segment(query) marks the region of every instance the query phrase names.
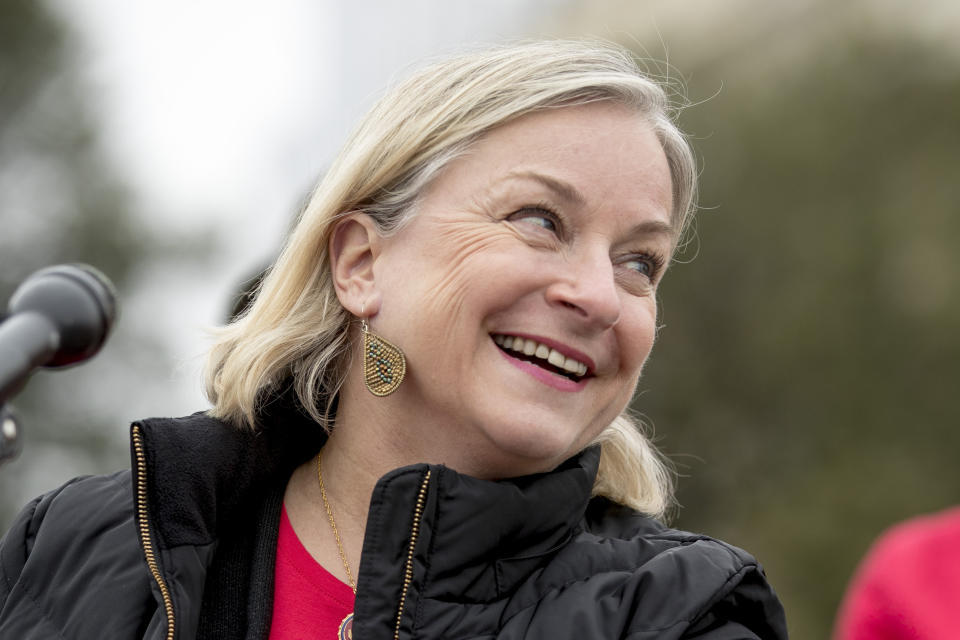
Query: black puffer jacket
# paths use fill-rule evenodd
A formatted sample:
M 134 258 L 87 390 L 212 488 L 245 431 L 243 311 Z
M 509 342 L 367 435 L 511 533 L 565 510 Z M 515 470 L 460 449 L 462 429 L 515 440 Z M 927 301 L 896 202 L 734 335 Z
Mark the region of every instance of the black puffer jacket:
M 373 493 L 358 582 L 354 637 L 366 640 L 398 638 L 538 638 L 723 639 L 787 637 L 782 609 L 755 560 L 741 550 L 703 536 L 676 531 L 603 499 L 589 499 L 600 452 L 591 448 L 550 473 L 499 482 L 481 481 L 432 464 L 397 469 L 382 478 Z M 133 471 L 75 480 L 27 505 L 0 544 L 0 638 L 151 638 L 267 638 L 269 632 L 274 554 L 283 489 L 292 470 L 316 452 L 324 440 L 318 429 L 293 413 L 280 412 L 258 433 L 235 429 L 200 414 L 181 419 L 147 420 L 132 427 Z

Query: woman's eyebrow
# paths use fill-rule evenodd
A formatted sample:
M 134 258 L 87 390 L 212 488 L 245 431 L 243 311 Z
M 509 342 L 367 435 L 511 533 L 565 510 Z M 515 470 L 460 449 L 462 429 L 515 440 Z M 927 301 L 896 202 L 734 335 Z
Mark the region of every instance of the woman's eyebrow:
M 530 170 L 524 170 L 522 171 L 512 171 L 505 176 L 505 180 L 519 179 L 524 180 L 531 180 L 539 183 L 543 186 L 552 191 L 563 200 L 571 204 L 578 205 L 584 205 L 586 201 L 582 193 L 570 183 L 545 174 Z
M 533 170 L 510 171 L 504 178 L 502 182 L 507 182 L 511 180 L 531 180 L 540 184 L 568 203 L 581 206 L 586 204 L 586 198 L 577 188 L 568 182 Z M 661 235 L 674 237 L 676 228 L 669 222 L 657 219 L 642 221 L 630 229 L 630 235 Z
M 663 235 L 673 237 L 676 233 L 673 225 L 668 222 L 656 219 L 654 220 L 648 220 L 634 226 L 630 231 L 631 235 Z

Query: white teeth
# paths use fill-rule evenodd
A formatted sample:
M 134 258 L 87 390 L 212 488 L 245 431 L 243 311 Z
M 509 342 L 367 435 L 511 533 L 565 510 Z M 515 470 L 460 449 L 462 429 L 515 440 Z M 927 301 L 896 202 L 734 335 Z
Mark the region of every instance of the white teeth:
M 563 368 L 566 359 L 565 356 L 554 349 L 550 351 L 547 359 L 549 363 L 555 366 Z
M 533 340 L 499 334 L 495 334 L 494 339 L 496 344 L 506 349 L 545 360 L 554 366 L 578 376 L 585 376 L 588 369 L 586 364 L 565 356 L 555 349 L 550 348 Z

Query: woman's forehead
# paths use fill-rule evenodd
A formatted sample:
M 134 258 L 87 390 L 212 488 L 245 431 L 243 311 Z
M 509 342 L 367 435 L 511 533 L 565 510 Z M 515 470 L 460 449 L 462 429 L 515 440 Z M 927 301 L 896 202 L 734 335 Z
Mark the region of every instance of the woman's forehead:
M 428 187 L 423 197 L 468 192 L 478 198 L 520 191 L 532 191 L 546 195 L 561 204 L 573 206 L 594 206 L 603 201 L 634 202 L 645 208 L 663 208 L 669 213 L 672 209 L 672 189 L 669 166 L 660 141 L 643 115 L 622 105 L 611 103 L 598 103 L 557 109 L 529 114 L 493 130 L 474 143 L 468 151 L 452 161 Z

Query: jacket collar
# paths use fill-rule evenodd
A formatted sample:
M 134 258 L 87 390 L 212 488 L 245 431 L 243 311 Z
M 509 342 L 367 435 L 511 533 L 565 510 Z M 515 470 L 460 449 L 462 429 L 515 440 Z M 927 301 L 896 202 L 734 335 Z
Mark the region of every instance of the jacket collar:
M 229 526 L 269 491 L 286 482 L 293 470 L 321 448 L 327 437 L 326 432 L 292 403 L 275 402 L 265 406 L 257 429 L 235 427 L 201 412 L 183 418 L 153 418 L 134 423 L 131 428 L 139 430 L 145 461 L 146 484 L 151 523 L 160 548 L 172 548 L 181 545 L 205 545 L 217 540 L 219 530 Z M 132 451 L 134 472 L 138 473 L 136 451 Z
M 358 580 L 354 630 L 357 637 L 389 637 L 397 628 L 399 612 L 420 611 L 424 600 L 476 604 L 489 613 L 496 611 L 481 605 L 506 599 L 559 552 L 580 528 L 590 496 L 600 457 L 599 447 L 591 447 L 548 473 L 497 481 L 486 481 L 466 476 L 440 465 L 416 465 L 395 470 L 378 481 L 371 500 Z
M 489 601 L 513 590 L 533 570 L 547 561 L 572 536 L 587 507 L 599 463 L 599 447 L 591 447 L 550 472 L 498 481 L 487 481 L 464 475 L 441 465 L 416 465 L 391 471 L 378 481 L 371 500 L 358 587 L 361 593 L 368 584 L 382 592 L 388 584 L 402 590 L 403 565 L 408 558 L 415 519 L 417 530 L 412 559 L 424 570 L 417 575 L 423 596 L 480 602 Z M 152 522 L 160 548 L 208 544 L 218 539 L 218 532 L 256 504 L 266 492 L 286 482 L 293 470 L 317 452 L 326 440 L 326 432 L 294 405 L 280 402 L 267 406 L 258 430 L 236 428 L 201 412 L 184 418 L 151 419 L 138 422 L 146 461 L 147 490 Z
M 599 447 L 574 457 L 551 472 L 493 482 L 476 479 L 441 467 L 437 469 L 436 508 L 423 516 L 431 535 L 430 569 L 426 577 L 425 594 L 430 597 L 485 602 L 510 592 L 537 567 L 543 564 L 571 538 L 587 507 L 599 461 Z

